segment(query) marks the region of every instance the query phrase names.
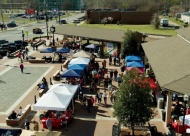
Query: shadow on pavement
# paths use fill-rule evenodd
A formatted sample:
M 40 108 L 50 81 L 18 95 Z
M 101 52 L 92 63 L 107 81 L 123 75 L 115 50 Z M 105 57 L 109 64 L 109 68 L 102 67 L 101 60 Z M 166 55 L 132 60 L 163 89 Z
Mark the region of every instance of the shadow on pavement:
M 4 81 L 0 80 L 0 83 L 7 83 Z

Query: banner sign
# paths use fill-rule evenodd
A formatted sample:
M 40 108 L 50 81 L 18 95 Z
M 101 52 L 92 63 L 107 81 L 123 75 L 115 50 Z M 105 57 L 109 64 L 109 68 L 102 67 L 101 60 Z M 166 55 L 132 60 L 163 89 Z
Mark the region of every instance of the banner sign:
M 22 134 L 22 129 L 12 129 L 0 128 L 0 136 L 20 136 L 21 132 Z

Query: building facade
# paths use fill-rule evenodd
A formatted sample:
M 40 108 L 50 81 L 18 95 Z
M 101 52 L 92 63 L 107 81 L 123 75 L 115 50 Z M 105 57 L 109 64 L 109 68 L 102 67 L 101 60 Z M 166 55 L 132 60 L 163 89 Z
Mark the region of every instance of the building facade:
M 45 10 L 45 9 L 54 11 L 71 10 L 78 10 L 82 9 L 84 5 L 82 1 L 83 0 L 40 0 L 39 9 L 41 10 Z

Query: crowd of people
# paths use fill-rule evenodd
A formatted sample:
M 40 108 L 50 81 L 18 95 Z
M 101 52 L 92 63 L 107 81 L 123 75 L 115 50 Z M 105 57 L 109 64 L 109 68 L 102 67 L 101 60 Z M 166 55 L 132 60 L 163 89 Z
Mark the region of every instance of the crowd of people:
M 85 68 L 83 76 L 78 80 L 71 78 L 69 83 L 74 83 L 79 85 L 80 86 L 80 90 L 79 99 L 82 105 L 82 106 L 86 107 L 87 111 L 90 113 L 92 108 L 94 104 L 96 105 L 100 105 L 101 103 L 105 105 L 108 105 L 108 101 L 107 99 L 109 98 L 111 103 L 113 103 L 116 99 L 116 98 L 118 87 L 114 86 L 113 83 L 113 82 L 117 82 L 119 86 L 122 81 L 122 78 L 123 74 L 118 72 L 118 70 L 116 69 L 108 69 L 106 64 L 106 60 L 104 60 L 100 63 L 98 63 L 95 59 L 95 57 L 92 53 L 92 56 L 89 65 Z M 90 94 L 96 94 L 94 95 L 84 95 L 83 93 L 84 88 L 83 87 L 84 85 L 88 86 L 89 85 L 88 89 Z M 101 87 L 103 87 L 103 94 L 100 90 Z M 101 66 L 99 65 L 102 64 Z

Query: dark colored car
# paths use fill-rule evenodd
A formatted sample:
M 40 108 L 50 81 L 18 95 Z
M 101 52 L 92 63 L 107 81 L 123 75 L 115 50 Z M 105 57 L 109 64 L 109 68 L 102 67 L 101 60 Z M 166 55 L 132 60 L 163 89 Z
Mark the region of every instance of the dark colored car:
M 60 20 L 60 24 L 67 24 L 66 20 Z
M 7 22 L 7 27 L 16 27 L 17 26 L 15 22 L 16 21 L 11 20 L 8 24 Z
M 9 42 L 3 39 L 0 39 L 0 44 L 4 44 Z
M 84 21 L 85 19 L 85 17 L 81 17 L 77 19 L 80 21 Z
M 1 23 L 0 24 L 0 28 L 6 28 L 6 25 Z
M 21 49 L 22 46 L 26 47 L 27 45 L 28 47 L 28 43 L 26 42 L 21 41 L 23 40 L 18 40 L 14 41 L 14 43 L 17 48 L 17 49 Z
M 9 48 L 9 44 L 7 43 L 3 44 L 1 44 L 0 47 L 2 49 L 8 50 Z
M 8 51 L 9 50 L 1 49 L 0 47 L 0 55 L 2 56 L 6 56 L 6 54 Z
M 2 49 L 7 50 L 12 53 L 13 52 L 17 50 L 17 48 L 14 43 L 4 43 L 6 44 L 1 44 L 0 47 Z
M 33 30 L 33 34 L 41 34 L 42 32 L 43 31 L 39 28 L 34 28 Z

